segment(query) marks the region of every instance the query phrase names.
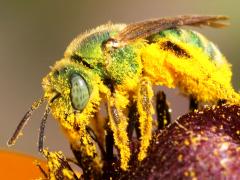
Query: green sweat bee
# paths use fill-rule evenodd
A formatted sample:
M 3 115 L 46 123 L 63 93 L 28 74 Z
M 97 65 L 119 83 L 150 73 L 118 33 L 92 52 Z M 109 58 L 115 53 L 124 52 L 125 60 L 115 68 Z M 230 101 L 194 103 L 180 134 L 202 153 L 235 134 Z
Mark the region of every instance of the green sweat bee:
M 44 91 L 44 96 L 33 104 L 20 123 L 8 144 L 13 145 L 20 132 L 33 113 L 43 101 L 47 101 L 46 110 L 42 119 L 39 138 L 39 151 L 43 152 L 43 134 L 47 116 L 51 112 L 53 116 L 61 125 L 70 142 L 72 149 L 83 169 L 85 174 L 99 174 L 107 157 L 114 157 L 112 147 L 113 146 L 117 149 L 120 166 L 122 170 L 127 170 L 131 154 L 129 146 L 130 141 L 128 129 L 131 122 L 132 106 L 137 110 L 137 121 L 139 132 L 140 149 L 137 160 L 141 161 L 146 157 L 152 134 L 154 109 L 152 103 L 153 94 L 152 85 L 165 86 L 169 88 L 179 88 L 184 94 L 192 97 L 197 101 L 215 103 L 220 99 L 230 103 L 239 103 L 239 94 L 235 92 L 231 84 L 231 70 L 230 65 L 215 45 L 196 31 L 179 28 L 183 26 L 202 26 L 221 27 L 225 25 L 218 21 L 228 19 L 224 16 L 176 16 L 178 17 L 163 18 L 128 24 L 105 24 L 80 35 L 70 43 L 65 52 L 63 58 L 56 62 L 47 76 L 43 78 L 42 84 Z M 100 102 L 105 105 L 107 112 L 107 118 L 100 118 Z M 77 154 L 81 154 L 80 159 Z

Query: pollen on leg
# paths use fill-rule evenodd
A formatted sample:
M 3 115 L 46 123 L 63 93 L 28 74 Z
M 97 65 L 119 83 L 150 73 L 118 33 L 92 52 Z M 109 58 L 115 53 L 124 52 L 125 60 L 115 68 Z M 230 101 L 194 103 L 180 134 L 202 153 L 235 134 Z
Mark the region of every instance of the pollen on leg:
M 137 101 L 137 106 L 139 113 L 139 120 L 141 136 L 141 143 L 140 150 L 138 156 L 139 161 L 143 160 L 146 156 L 146 153 L 150 143 L 150 141 L 152 137 L 152 124 L 153 120 L 152 116 L 154 112 L 151 101 L 153 94 L 152 87 L 150 82 L 147 78 L 143 78 L 139 86 Z
M 118 95 L 120 94 L 115 94 L 115 97 L 110 97 L 108 101 L 108 107 L 109 119 L 110 127 L 113 132 L 113 135 L 116 147 L 118 148 L 120 155 L 121 168 L 124 170 L 127 170 L 128 168 L 128 163 L 130 159 L 130 154 L 129 141 L 127 132 L 127 128 L 128 124 L 126 116 L 125 117 L 121 109 L 125 108 L 128 101 L 118 101 L 119 98 L 125 99 L 127 99 Z M 120 104 L 118 103 L 121 102 Z
M 83 158 L 82 157 L 82 161 L 85 161 L 86 159 L 90 159 L 92 160 L 88 162 L 89 164 L 87 165 L 96 171 L 98 171 L 101 169 L 102 165 L 101 159 L 99 155 L 98 157 L 98 152 L 97 148 L 93 142 L 92 138 L 88 132 L 87 133 L 86 126 L 81 124 L 77 123 L 74 125 L 78 127 L 78 131 L 70 131 L 69 130 L 67 135 L 72 137 L 69 137 L 70 140 L 71 138 L 71 145 L 74 150 L 77 150 L 82 153 L 81 154 Z M 76 114 L 76 117 L 79 117 L 78 114 Z
M 47 163 L 49 171 L 49 179 L 62 179 L 65 177 L 67 177 L 69 179 L 76 179 L 78 178 L 68 163 L 65 157 L 62 152 L 49 152 L 48 150 L 44 149 L 43 152 L 44 156 L 46 157 L 48 162 Z

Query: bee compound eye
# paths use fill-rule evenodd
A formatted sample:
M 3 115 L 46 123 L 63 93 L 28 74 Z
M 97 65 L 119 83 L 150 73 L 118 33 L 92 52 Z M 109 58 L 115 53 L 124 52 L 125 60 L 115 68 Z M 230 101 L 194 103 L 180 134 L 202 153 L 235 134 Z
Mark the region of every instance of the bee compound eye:
M 77 74 L 73 74 L 71 77 L 71 99 L 73 107 L 78 110 L 82 111 L 84 109 L 88 102 L 90 96 L 88 87 L 86 82 L 83 78 L 83 77 Z

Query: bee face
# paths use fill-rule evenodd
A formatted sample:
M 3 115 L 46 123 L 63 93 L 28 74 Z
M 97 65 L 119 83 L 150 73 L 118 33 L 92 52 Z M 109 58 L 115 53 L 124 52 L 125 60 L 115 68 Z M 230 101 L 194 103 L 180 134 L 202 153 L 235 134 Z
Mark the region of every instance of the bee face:
M 61 121 L 67 121 L 71 126 L 79 120 L 75 119 L 77 114 L 81 116 L 86 116 L 90 114 L 89 109 L 95 108 L 98 106 L 99 98 L 99 89 L 98 87 L 100 82 L 101 82 L 97 74 L 94 73 L 82 65 L 73 62 L 70 60 L 64 59 L 55 64 L 53 69 L 43 80 L 43 87 L 45 92 L 44 96 L 51 104 L 51 108 L 53 116 Z M 56 95 L 57 93 L 58 95 L 56 99 L 52 100 Z

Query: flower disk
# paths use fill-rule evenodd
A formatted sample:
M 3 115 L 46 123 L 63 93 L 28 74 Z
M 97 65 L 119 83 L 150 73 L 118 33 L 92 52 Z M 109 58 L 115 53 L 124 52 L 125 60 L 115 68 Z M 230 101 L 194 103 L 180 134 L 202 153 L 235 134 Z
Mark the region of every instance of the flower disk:
M 231 106 L 225 106 L 206 108 L 202 111 L 197 111 L 183 116 L 162 132 L 158 132 L 155 137 L 154 137 L 149 149 L 148 156 L 140 165 L 135 164 L 127 175 L 131 179 L 180 179 L 184 178 L 197 179 L 240 179 L 240 120 L 240 107 L 235 105 Z M 124 179 L 125 176 L 120 177 Z

